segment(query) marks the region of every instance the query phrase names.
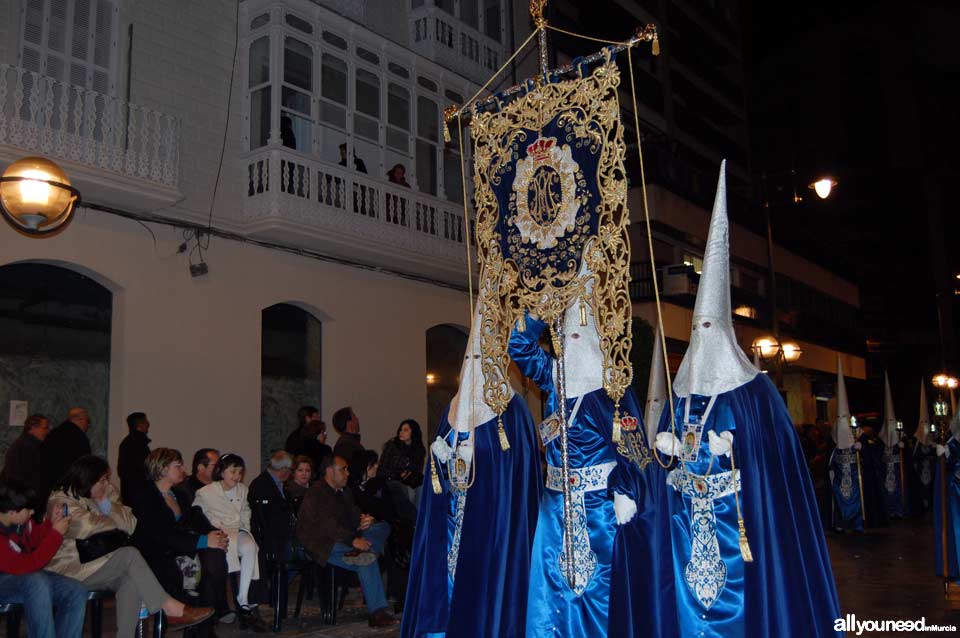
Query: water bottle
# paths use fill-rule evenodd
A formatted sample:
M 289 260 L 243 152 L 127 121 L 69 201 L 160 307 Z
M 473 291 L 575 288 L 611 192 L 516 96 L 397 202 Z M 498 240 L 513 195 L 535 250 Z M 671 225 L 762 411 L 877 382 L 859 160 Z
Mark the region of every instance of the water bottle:
M 149 612 L 145 605 L 142 602 L 138 617 L 137 634 L 137 638 L 144 638 L 144 630 L 145 620 L 150 616 Z

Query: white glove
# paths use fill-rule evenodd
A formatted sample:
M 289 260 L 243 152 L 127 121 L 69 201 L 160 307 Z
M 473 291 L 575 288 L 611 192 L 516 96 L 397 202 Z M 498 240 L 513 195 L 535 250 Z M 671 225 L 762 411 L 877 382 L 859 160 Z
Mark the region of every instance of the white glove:
M 624 525 L 634 518 L 638 510 L 636 503 L 629 497 L 616 492 L 614 494 L 614 508 L 616 520 L 619 525 Z
M 945 458 L 950 458 L 950 451 L 948 447 L 943 445 L 937 444 L 936 449 L 937 456 L 945 456 Z
M 853 448 L 856 450 L 860 450 L 862 446 L 860 442 L 858 441 L 854 443 Z
M 682 448 L 680 440 L 671 432 L 661 432 L 656 435 L 655 443 L 657 450 L 666 455 L 671 456 L 679 456 Z
M 431 446 L 431 449 L 433 453 L 442 464 L 448 462 L 452 455 L 452 450 L 445 440 L 438 436 Z
M 466 440 L 457 447 L 457 455 L 462 459 L 468 464 L 472 461 L 474 449 L 472 441 Z
M 729 457 L 732 451 L 733 433 L 726 431 L 718 435 L 712 430 L 708 432 L 708 446 L 712 455 L 719 457 L 725 455 Z

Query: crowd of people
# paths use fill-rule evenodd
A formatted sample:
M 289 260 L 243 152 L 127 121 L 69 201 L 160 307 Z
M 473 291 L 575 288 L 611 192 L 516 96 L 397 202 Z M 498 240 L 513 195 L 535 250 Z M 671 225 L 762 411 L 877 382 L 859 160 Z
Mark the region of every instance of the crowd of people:
M 362 446 L 359 419 L 350 406 L 334 412 L 332 422 L 340 437 L 332 449 L 326 442 L 326 426 L 315 407 L 305 406 L 298 411 L 298 424 L 286 441 L 285 449 L 273 451 L 263 472 L 245 485 L 246 461 L 236 454 L 208 447 L 197 449 L 188 467 L 180 450 L 150 447 L 150 421 L 143 411 L 127 416 L 129 433 L 120 444 L 117 470 L 119 490 L 107 460 L 91 453 L 89 415 L 83 407 L 70 409 L 67 420 L 51 431 L 48 418 L 34 414 L 26 420 L 23 432 L 7 451 L 0 482 L 0 602 L 21 604 L 30 638 L 72 637 L 81 634 L 88 591 L 107 590 L 115 593 L 117 636 L 133 638 L 142 613 L 164 612 L 171 626 L 203 625 L 214 636 L 216 624 L 238 622 L 243 630 L 268 631 L 256 608 L 270 599 L 268 571 L 281 560 L 334 566 L 356 573 L 373 628 L 398 623 L 391 611 L 380 567 L 387 567 L 387 581 L 394 596 L 402 597 L 426 454 L 418 422 L 405 419 L 380 455 Z

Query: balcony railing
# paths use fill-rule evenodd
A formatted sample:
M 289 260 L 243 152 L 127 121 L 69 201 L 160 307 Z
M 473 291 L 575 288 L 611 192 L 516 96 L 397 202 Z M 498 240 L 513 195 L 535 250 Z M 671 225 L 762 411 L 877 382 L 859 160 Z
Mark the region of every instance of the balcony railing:
M 477 83 L 482 83 L 499 68 L 503 58 L 503 45 L 461 22 L 449 14 L 434 6 L 424 6 L 411 12 L 411 42 L 414 50 L 435 62 L 456 70 Z
M 379 264 L 392 264 L 399 260 L 411 263 L 423 260 L 441 261 L 451 273 L 465 272 L 465 240 L 467 236 L 462 208 L 444 200 L 337 166 L 309 158 L 280 146 L 259 150 L 246 155 L 246 195 L 242 219 L 248 224 L 274 220 L 294 223 L 308 229 L 336 234 L 340 243 L 344 238 L 355 237 L 357 246 L 363 243 L 384 255 Z
M 172 116 L 15 66 L 0 63 L 0 143 L 58 159 L 71 161 L 170 187 L 176 187 L 178 180 L 179 146 L 179 121 Z

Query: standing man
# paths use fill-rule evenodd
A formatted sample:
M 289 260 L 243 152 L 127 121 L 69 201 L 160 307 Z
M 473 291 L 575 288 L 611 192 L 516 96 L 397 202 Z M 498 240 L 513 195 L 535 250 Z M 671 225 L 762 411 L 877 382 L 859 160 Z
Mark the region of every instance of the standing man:
M 349 482 L 351 486 L 358 485 L 363 479 L 365 464 L 364 448 L 361 442 L 359 419 L 351 407 L 347 406 L 336 411 L 332 417 L 333 425 L 339 436 L 333 451 L 334 455 L 344 458 L 347 462 L 350 472 Z
M 349 490 L 345 490 L 350 472 L 345 459 L 336 454 L 332 459 L 328 459 L 323 470 L 323 477 L 308 490 L 299 512 L 296 532 L 299 540 L 320 565 L 331 564 L 358 574 L 364 598 L 369 614 L 369 625 L 374 628 L 394 625 L 399 622 L 389 611 L 377 559 L 382 552 L 391 527 L 385 522 L 376 522 L 371 515 L 362 513 L 355 503 Z
M 314 468 L 319 468 L 324 457 L 332 455 L 333 451 L 326 443 L 326 426 L 320 417 L 319 410 L 313 406 L 303 406 L 298 411 L 298 426 L 287 438 L 285 449 L 291 456 L 304 455 L 309 456 L 314 463 Z
M 194 455 L 191 466 L 192 474 L 184 481 L 174 488 L 178 492 L 181 502 L 192 505 L 197 491 L 212 482 L 212 475 L 214 467 L 220 455 L 218 450 L 211 448 L 201 448 Z
M 150 423 L 145 413 L 141 412 L 133 412 L 126 418 L 129 433 L 120 444 L 117 470 L 121 484 L 121 501 L 131 508 L 147 482 L 144 463 L 150 452 L 149 446 L 150 440 L 147 436 L 150 427 Z
M 6 452 L 4 466 L 0 477 L 4 480 L 16 480 L 37 490 L 39 459 L 41 445 L 50 433 L 49 420 L 44 416 L 37 413 L 28 417 L 25 422 L 22 434 L 13 442 Z
M 45 500 L 49 490 L 75 460 L 83 456 L 91 454 L 91 448 L 87 433 L 90 427 L 90 420 L 87 410 L 83 408 L 75 407 L 68 410 L 68 419 L 52 431 L 44 442 L 40 453 L 42 473 L 44 478 L 43 485 L 44 490 L 42 495 Z

